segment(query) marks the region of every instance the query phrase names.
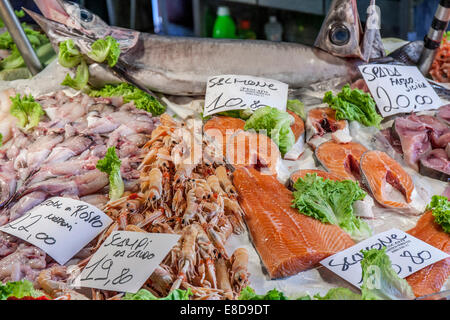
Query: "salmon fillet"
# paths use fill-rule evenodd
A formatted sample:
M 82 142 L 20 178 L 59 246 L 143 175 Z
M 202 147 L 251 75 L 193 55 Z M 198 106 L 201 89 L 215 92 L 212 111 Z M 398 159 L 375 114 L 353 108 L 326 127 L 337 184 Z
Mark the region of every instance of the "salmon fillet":
M 411 286 L 415 295 L 420 296 L 439 292 L 450 275 L 450 258 L 447 258 L 424 268 L 405 278 Z M 416 226 L 412 229 L 408 231 L 409 234 L 449 254 L 450 254 L 450 235 L 443 231 L 440 225 L 436 223 L 432 214 L 432 211 L 427 211 L 419 220 Z
M 356 142 L 340 143 L 333 141 L 328 141 L 321 144 L 315 151 L 315 156 L 326 170 L 330 172 L 338 175 L 346 179 L 359 180 L 360 176 L 360 165 L 359 165 L 361 157 L 367 150 L 364 146 Z
M 383 152 L 379 151 L 369 151 L 364 153 L 361 158 L 360 165 L 364 183 L 365 183 L 372 193 L 374 197 L 382 206 L 390 208 L 409 208 L 408 202 L 409 204 L 412 200 L 412 194 L 414 190 L 414 186 L 413 181 L 409 174 L 393 159 Z M 400 192 L 404 196 L 394 199 L 392 195 L 387 194 L 389 189 L 401 191 Z
M 242 131 L 237 132 L 228 139 L 227 144 L 226 157 L 229 163 L 236 167 L 241 166 L 246 167 L 248 166 L 263 169 L 267 173 L 276 175 L 276 167 L 281 158 L 281 155 L 277 146 L 270 137 L 263 134 L 259 134 L 254 132 L 246 131 Z
M 296 142 L 305 132 L 305 128 L 303 120 L 296 114 L 293 112 L 289 110 L 286 111 L 294 118 L 295 122 L 290 126 L 293 133 L 294 133 L 295 138 Z
M 291 207 L 293 197 L 291 192 L 284 187 L 274 176 L 264 175 L 252 168 L 237 168 L 233 174 L 233 182 L 239 194 L 239 202 L 244 211 L 244 216 L 254 244 L 269 275 L 273 279 L 291 276 L 313 267 L 323 259 L 342 250 L 354 245 L 353 239 L 336 225 L 324 224 L 315 219 L 299 213 L 296 209 Z
M 203 128 L 204 133 L 215 140 L 219 148 L 222 148 L 223 155 L 227 154 L 226 153 L 226 143 L 229 137 L 230 137 L 239 130 L 244 130 L 245 121 L 237 118 L 224 116 L 216 116 L 207 121 L 204 125 Z

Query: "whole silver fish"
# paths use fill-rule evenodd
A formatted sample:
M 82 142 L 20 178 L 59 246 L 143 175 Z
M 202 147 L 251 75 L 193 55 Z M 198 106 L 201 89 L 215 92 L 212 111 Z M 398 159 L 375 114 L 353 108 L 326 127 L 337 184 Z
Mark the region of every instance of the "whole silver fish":
M 279 43 L 257 40 L 244 40 L 195 38 L 159 36 L 116 27 L 110 27 L 97 16 L 73 3 L 56 0 L 34 0 L 45 17 L 26 10 L 47 34 L 57 51 L 59 42 L 72 38 L 83 52 L 89 51 L 91 43 L 97 39 L 110 35 L 118 39 L 121 49 L 121 55 L 117 65 L 151 90 L 174 95 L 201 95 L 205 93 L 206 81 L 208 77 L 221 74 L 243 74 L 270 78 L 285 82 L 292 88 L 304 87 L 314 83 L 338 77 L 352 79 L 358 72 L 352 60 L 337 57 L 332 54 L 337 53 L 343 57 L 359 57 L 362 49 L 361 33 L 357 28 L 349 30 L 349 42 L 339 47 L 326 48 L 331 54 L 319 49 L 293 43 Z M 355 0 L 335 0 L 334 2 L 350 4 L 342 8 L 343 15 L 326 19 L 322 28 L 326 30 L 329 24 L 344 23 L 351 17 L 359 24 Z M 103 65 L 94 63 L 90 65 L 91 83 L 96 86 L 120 81 Z M 324 43 L 321 38 L 328 39 L 329 35 L 325 32 L 319 36 L 319 43 Z

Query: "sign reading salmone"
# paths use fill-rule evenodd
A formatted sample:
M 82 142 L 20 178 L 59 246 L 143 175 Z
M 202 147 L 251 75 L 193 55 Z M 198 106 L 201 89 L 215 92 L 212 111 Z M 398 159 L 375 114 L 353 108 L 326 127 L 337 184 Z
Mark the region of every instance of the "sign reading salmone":
M 179 239 L 181 235 L 173 234 L 151 233 L 142 232 L 120 231 L 115 231 L 104 241 L 102 245 L 96 252 L 79 276 L 75 279 L 74 286 L 87 287 L 115 291 L 136 293 L 144 284 L 156 268 L 162 261 Z
M 219 75 L 207 78 L 205 101 L 203 116 L 207 116 L 225 111 L 249 109 L 253 111 L 261 107 L 268 106 L 276 108 L 285 112 L 288 95 L 288 84 L 275 80 L 243 75 Z
M 435 109 L 439 108 L 443 104 L 439 97 L 423 75 L 422 75 L 417 67 L 413 66 L 383 65 L 370 64 L 359 66 L 359 69 L 377 105 L 378 109 L 383 117 L 401 113 L 409 113 Z
M 96 207 L 82 201 L 61 197 L 54 197 L 46 200 L 29 211 L 19 218 L 1 227 L 0 230 L 20 238 L 38 247 L 44 251 L 60 264 L 64 264 L 77 253 L 108 226 L 112 223 L 112 219 Z
M 364 257 L 360 250 L 381 249 L 386 247 L 386 253 L 389 257 L 392 263 L 393 268 L 402 279 L 434 263 L 447 258 L 450 256 L 446 253 L 409 234 L 395 228 L 375 235 L 351 247 L 325 259 L 319 263 L 324 266 L 352 284 L 360 288 L 362 285 L 362 274 L 361 261 Z

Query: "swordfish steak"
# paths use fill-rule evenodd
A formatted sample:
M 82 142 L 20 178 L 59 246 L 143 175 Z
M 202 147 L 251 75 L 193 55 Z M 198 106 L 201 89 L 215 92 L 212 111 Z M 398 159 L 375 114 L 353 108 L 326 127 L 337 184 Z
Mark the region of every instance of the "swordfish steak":
M 239 202 L 245 213 L 244 217 L 248 227 L 254 244 L 270 277 L 274 279 L 291 276 L 313 267 L 320 261 L 329 256 L 354 245 L 354 242 L 347 233 L 335 225 L 325 224 L 315 219 L 300 213 L 291 206 L 293 198 L 292 193 L 283 186 L 274 176 L 262 174 L 252 168 L 237 168 L 233 174 L 233 182 L 239 194 Z

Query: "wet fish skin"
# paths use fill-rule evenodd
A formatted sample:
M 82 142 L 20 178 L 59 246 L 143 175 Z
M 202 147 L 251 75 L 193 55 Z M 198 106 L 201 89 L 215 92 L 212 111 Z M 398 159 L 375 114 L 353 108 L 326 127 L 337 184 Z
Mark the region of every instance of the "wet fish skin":
M 136 44 L 130 47 L 135 31 L 120 29 L 123 41 L 119 40 L 123 50 L 118 63 L 126 67 L 130 75 L 144 84 L 151 90 L 174 95 L 204 95 L 207 77 L 219 74 L 244 74 L 269 78 L 285 82 L 293 89 L 335 77 L 349 77 L 356 76 L 358 72 L 353 66 L 352 62 L 334 56 L 321 50 L 294 43 L 276 43 L 259 40 L 208 39 L 204 38 L 168 37 L 139 33 Z M 90 23 L 83 23 L 81 37 L 79 32 L 75 33 L 63 23 L 81 25 L 81 21 L 77 16 L 78 10 L 71 4 L 62 1 L 65 11 L 73 14 L 61 23 L 48 20 L 56 17 L 47 11 L 47 19 L 33 12 L 27 11 L 45 31 L 55 47 L 61 41 L 72 38 L 81 49 L 87 50 L 92 42 L 92 30 L 100 30 L 95 24 L 96 18 Z M 97 64 L 93 64 L 89 67 L 91 76 L 90 81 L 96 87 L 108 82 L 120 82 L 118 78 L 111 77 L 110 70 Z M 111 33 L 118 32 L 112 27 L 108 27 L 101 34 Z M 45 1 L 34 0 L 38 4 Z M 49 3 L 40 5 L 49 7 Z

